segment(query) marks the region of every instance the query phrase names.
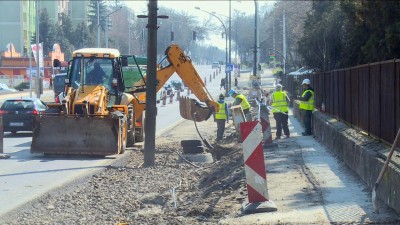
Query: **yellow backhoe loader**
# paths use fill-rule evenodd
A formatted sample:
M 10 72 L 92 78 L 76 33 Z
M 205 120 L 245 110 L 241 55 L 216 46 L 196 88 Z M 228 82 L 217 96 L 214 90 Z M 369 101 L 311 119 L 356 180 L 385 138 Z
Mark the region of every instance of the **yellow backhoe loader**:
M 31 147 L 31 153 L 60 154 L 108 155 L 124 153 L 126 146 L 132 146 L 137 141 L 144 141 L 144 113 L 146 102 L 146 77 L 142 72 L 143 68 L 139 65 L 135 56 L 120 55 L 119 51 L 115 49 L 97 48 L 86 48 L 73 52 L 72 59 L 69 63 L 68 77 L 65 81 L 64 97 L 61 102 L 48 104 L 48 110 L 36 116 L 35 121 Z M 177 73 L 202 104 L 195 100 L 184 98 L 180 101 L 180 113 L 183 118 L 199 122 L 208 119 L 214 111 L 218 111 L 218 104 L 214 101 L 201 78 L 193 66 L 191 61 L 177 45 L 170 45 L 165 52 L 165 59 L 169 64 L 157 70 L 157 92 L 161 89 L 173 73 Z M 133 78 L 132 70 L 139 70 L 140 77 Z M 133 59 L 135 65 L 130 64 L 129 58 Z M 59 66 L 59 61 L 55 60 L 54 66 Z

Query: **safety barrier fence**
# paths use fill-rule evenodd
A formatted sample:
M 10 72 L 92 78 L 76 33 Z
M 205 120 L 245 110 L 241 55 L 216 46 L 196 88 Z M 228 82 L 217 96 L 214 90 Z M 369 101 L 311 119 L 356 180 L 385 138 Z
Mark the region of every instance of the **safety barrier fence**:
M 315 91 L 315 106 L 319 110 L 329 114 L 335 118 L 345 122 L 354 128 L 360 129 L 369 135 L 377 138 L 384 142 L 393 143 L 397 130 L 400 126 L 400 60 L 391 60 L 362 65 L 354 67 L 331 71 L 299 76 L 291 76 L 287 75 L 283 76 L 282 83 L 290 94 L 293 100 L 302 93 L 301 83 L 303 79 L 308 78 L 311 80 L 311 86 Z

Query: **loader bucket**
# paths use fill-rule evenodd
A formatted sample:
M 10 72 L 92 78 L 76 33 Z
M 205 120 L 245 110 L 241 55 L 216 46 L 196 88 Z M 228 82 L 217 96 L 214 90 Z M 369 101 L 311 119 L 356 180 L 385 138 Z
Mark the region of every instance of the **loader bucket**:
M 179 101 L 180 107 L 180 112 L 181 116 L 185 119 L 199 122 L 207 120 L 212 114 L 213 111 L 205 105 L 204 105 L 193 99 L 186 97 L 181 97 Z
M 120 124 L 118 117 L 85 117 L 63 116 L 42 115 L 35 117 L 35 125 L 33 133 L 31 148 L 31 153 L 61 154 L 84 155 L 107 155 L 118 154 L 120 140 L 118 131 Z

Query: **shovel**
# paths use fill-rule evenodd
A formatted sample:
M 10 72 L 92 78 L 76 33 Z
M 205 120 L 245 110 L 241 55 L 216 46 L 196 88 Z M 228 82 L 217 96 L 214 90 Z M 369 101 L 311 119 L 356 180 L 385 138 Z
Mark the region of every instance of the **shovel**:
M 372 192 L 372 202 L 376 213 L 379 213 L 379 209 L 377 204 L 376 193 L 377 190 L 380 182 L 381 181 L 388 166 L 390 160 L 400 140 L 400 128 L 397 133 L 396 137 L 393 143 L 390 151 L 388 156 L 380 173 L 377 179 Z

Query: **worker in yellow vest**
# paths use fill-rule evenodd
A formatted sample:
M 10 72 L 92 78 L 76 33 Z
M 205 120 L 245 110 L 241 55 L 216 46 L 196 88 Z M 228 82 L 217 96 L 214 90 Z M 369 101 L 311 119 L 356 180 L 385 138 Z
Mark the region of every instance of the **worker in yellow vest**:
M 235 100 L 233 104 L 234 105 L 241 105 L 242 109 L 246 119 L 246 121 L 252 121 L 251 115 L 250 112 L 250 104 L 244 95 L 243 95 L 232 89 L 228 92 L 228 96 L 229 95 L 236 99 Z
M 276 122 L 276 139 L 280 139 L 281 138 L 282 130 L 282 128 L 287 139 L 288 138 L 290 137 L 290 134 L 288 126 L 288 113 L 289 109 L 288 104 L 290 100 L 286 92 L 281 89 L 283 88 L 281 84 L 277 84 L 274 93 L 272 93 L 271 98 L 272 113 Z
M 309 79 L 304 79 L 302 82 L 303 92 L 301 97 L 299 97 L 300 103 L 299 107 L 303 112 L 304 117 L 303 118 L 304 122 L 305 130 L 302 134 L 304 136 L 312 135 L 312 116 L 314 109 L 314 102 L 315 94 L 313 89 L 311 88 L 310 83 L 311 83 Z
M 218 112 L 215 113 L 215 121 L 217 124 L 217 135 L 216 142 L 220 142 L 223 138 L 223 136 L 225 128 L 225 122 L 228 123 L 229 121 L 229 113 L 227 103 L 224 101 L 225 97 L 222 93 L 221 95 L 220 93 L 218 102 L 219 108 Z

